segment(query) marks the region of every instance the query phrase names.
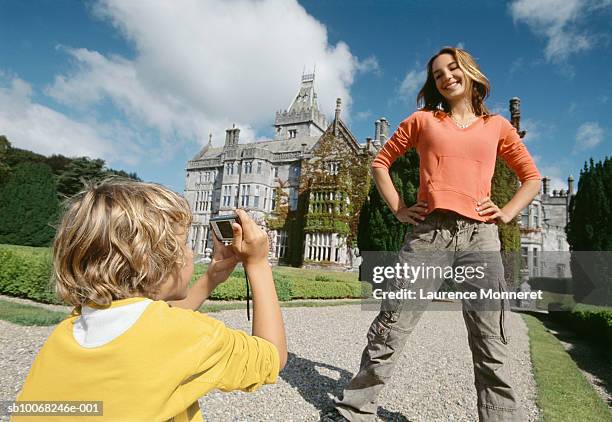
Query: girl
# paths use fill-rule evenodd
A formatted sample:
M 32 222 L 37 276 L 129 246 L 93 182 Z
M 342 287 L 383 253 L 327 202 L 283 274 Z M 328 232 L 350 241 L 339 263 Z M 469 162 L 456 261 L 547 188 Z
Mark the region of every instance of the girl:
M 375 158 L 372 165 L 374 180 L 381 195 L 399 221 L 415 225 L 414 231 L 408 233 L 399 255 L 399 262 L 437 266 L 468 267 L 484 266 L 486 273 L 483 279 L 476 278 L 460 283 L 461 289 L 477 292 L 506 292 L 497 225 L 508 223 L 531 202 L 540 189 L 540 174 L 515 129 L 505 118 L 490 113 L 483 102 L 490 90 L 489 82 L 470 55 L 460 48 L 443 48 L 428 61 L 427 79 L 417 98 L 420 109 L 404 120 Z M 507 300 L 463 300 L 463 317 L 466 323 L 473 360 L 479 419 L 483 421 L 524 421 L 508 369 L 507 350 L 509 335 L 505 322 L 508 306 Z M 342 399 L 335 398 L 336 420 L 371 421 L 375 419 L 377 397 L 388 380 L 407 339 L 427 305 L 424 301 L 385 300 L 368 333 L 368 344 L 363 353 L 359 371 L 346 387 Z M 406 206 L 395 189 L 389 174 L 389 169 L 394 160 L 412 147 L 416 148 L 420 158 L 420 182 L 416 205 Z M 491 182 L 497 155 L 505 160 L 518 176 L 522 184 L 512 199 L 501 208 L 490 200 Z M 427 280 L 423 278 L 409 285 L 403 280 L 392 280 L 390 285 L 393 290 L 405 288 L 436 291 L 442 280 Z
M 70 200 L 61 222 L 54 244 L 54 268 L 57 290 L 62 300 L 75 306 L 74 312 L 53 331 L 35 359 L 17 401 L 90 401 L 99 403 L 80 416 L 102 415 L 94 419 L 113 421 L 203 421 L 197 400 L 212 389 L 253 391 L 263 384 L 274 383 L 287 358 L 284 328 L 270 268 L 267 261 L 267 235 L 241 210 L 236 211 L 241 223 L 233 225 L 234 239 L 230 248 L 215 240 L 215 252 L 207 272 L 188 290 L 188 284 L 193 272 L 193 256 L 187 245 L 187 232 L 192 218 L 186 201 L 160 185 L 132 181 L 107 181 L 89 187 Z M 228 328 L 220 322 L 194 310 L 198 309 L 216 286 L 225 281 L 240 260 L 248 273 L 253 293 L 254 309 L 252 335 Z M 27 417 L 14 414 L 12 420 L 51 420 L 75 420 L 76 413 L 48 413 Z

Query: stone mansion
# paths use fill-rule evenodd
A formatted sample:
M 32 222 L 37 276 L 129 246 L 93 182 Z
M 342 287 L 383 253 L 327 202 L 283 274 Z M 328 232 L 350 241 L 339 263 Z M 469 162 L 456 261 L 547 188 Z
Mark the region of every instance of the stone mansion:
M 221 147 L 213 147 L 211 140 L 187 163 L 185 196 L 190 205 L 194 217 L 189 237 L 196 259 L 203 256 L 206 248 L 212 248 L 212 242 L 209 223 L 211 216 L 228 214 L 236 207 L 248 209 L 259 225 L 266 225 L 266 219 L 278 209 L 278 201 L 285 201 L 289 212 L 297 211 L 301 172 L 305 164 L 313 159 L 324 135 L 332 134 L 342 153 L 363 157 L 373 157 L 388 135 L 388 122 L 383 118 L 376 122 L 376 138 L 361 145 L 340 118 L 340 98 L 337 102 L 334 121 L 330 123 L 319 109 L 314 84 L 314 74 L 304 74 L 298 92 L 288 109 L 276 113 L 274 124 L 275 139 L 250 143 L 240 143 L 240 129 L 235 127 L 226 130 L 225 144 Z M 346 242 L 346 236 L 328 231 L 318 233 L 311 231 L 305 234 L 301 256 L 289 257 L 290 233 L 283 229 L 272 230 L 268 229 L 271 240 L 271 261 L 292 263 L 324 262 L 341 267 L 352 265 L 353 252 Z M 349 198 L 343 197 L 341 192 L 319 192 L 313 191 L 309 202 L 319 207 L 338 210 L 338 201 L 348 204 Z M 332 174 L 338 171 L 338 163 L 330 156 L 326 168 Z M 283 190 L 279 197 L 279 187 Z

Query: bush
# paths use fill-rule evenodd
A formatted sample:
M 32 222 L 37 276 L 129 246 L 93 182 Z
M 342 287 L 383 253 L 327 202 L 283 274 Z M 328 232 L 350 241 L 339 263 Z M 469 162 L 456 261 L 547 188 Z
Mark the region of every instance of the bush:
M 541 277 L 531 277 L 528 282 L 533 291 L 540 290 L 553 293 L 566 294 L 572 294 L 573 290 L 572 283 L 572 278 Z
M 49 248 L 44 248 L 24 247 L 18 246 L 0 245 L 0 293 L 12 296 L 25 298 L 40 302 L 49 303 L 60 303 L 55 294 L 51 280 L 52 266 L 52 258 Z
M 606 307 L 600 307 L 580 304 L 573 306 L 550 304 L 550 310 L 549 314 L 552 319 L 560 323 L 573 331 L 578 335 L 586 338 L 594 343 L 608 348 L 612 346 L 612 308 Z
M 8 245 L 0 245 L 0 294 L 25 298 L 44 303 L 61 303 L 55 295 L 53 286 L 51 282 L 52 266 L 51 248 L 39 248 Z M 349 279 L 349 275 L 342 273 L 321 274 L 321 271 L 306 271 L 298 269 L 274 268 L 273 275 L 277 294 L 280 301 L 288 301 L 294 299 L 326 299 L 359 298 L 369 296 L 368 286 L 354 279 Z M 210 299 L 215 300 L 234 301 L 246 299 L 245 271 L 241 268 L 237 268 L 232 273 L 227 281 L 219 285 L 211 294 Z M 206 266 L 197 264 L 190 285 L 207 270 Z M 362 288 L 364 292 L 362 297 Z

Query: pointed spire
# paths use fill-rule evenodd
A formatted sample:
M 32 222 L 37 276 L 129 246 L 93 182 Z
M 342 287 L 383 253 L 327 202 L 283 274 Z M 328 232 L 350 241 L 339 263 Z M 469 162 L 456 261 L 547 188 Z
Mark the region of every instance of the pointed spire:
M 340 116 L 341 108 L 341 98 L 337 98 L 336 102 L 336 106 L 334 124 L 334 135 L 337 136 L 338 134 L 338 124 Z

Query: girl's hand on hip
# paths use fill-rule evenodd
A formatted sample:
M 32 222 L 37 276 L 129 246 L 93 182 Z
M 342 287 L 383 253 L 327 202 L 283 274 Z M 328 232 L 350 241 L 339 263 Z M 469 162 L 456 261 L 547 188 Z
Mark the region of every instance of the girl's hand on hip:
M 474 209 L 482 216 L 486 216 L 487 221 L 497 220 L 497 221 L 505 224 L 511 221 L 513 217 L 507 214 L 502 210 L 488 197 L 486 197 L 477 203 L 477 207 Z
M 418 221 L 424 221 L 427 210 L 427 203 L 423 202 L 418 202 L 410 207 L 401 207 L 395 214 L 396 218 L 403 223 L 408 223 L 418 225 Z

